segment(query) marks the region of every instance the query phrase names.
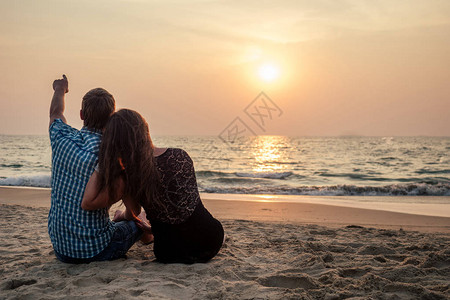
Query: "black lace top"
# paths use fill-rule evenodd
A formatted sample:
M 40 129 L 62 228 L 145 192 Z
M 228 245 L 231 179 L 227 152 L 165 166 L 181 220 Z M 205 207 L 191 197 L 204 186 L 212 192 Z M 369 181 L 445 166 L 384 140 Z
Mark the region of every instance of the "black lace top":
M 156 165 L 161 177 L 162 190 L 161 200 L 165 206 L 161 207 L 149 207 L 145 208 L 147 216 L 150 221 L 154 220 L 171 224 L 179 224 L 185 221 L 191 216 L 200 200 L 193 163 L 192 159 L 184 150 L 176 148 L 168 148 L 164 153 L 156 157 Z

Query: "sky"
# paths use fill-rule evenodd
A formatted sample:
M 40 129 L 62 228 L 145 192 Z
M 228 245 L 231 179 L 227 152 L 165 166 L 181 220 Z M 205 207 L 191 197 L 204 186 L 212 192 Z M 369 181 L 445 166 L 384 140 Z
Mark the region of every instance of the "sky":
M 373 0 L 290 0 L 268 1 L 199 0 L 183 1 L 107 0 L 16 0 L 12 1 L 0 0 L 0 134 L 46 134 L 53 81 L 65 73 L 69 80 L 65 117 L 73 127 L 82 128 L 79 112 L 83 95 L 92 88 L 102 87 L 113 93 L 118 108 L 131 108 L 141 113 L 149 123 L 151 135 L 218 135 L 230 126 L 237 118 L 255 134 L 299 136 L 330 136 L 353 135 L 380 136 L 450 136 L 450 0 L 377 1 Z M 264 126 L 257 126 L 257 115 L 247 114 L 258 102 L 261 91 L 270 99 L 265 101 L 277 109 L 271 111 L 259 105 L 259 114 L 265 112 Z

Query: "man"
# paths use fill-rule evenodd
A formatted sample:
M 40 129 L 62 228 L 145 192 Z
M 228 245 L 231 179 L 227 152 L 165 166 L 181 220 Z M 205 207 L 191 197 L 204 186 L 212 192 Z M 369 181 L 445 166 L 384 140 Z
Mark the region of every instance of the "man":
M 124 257 L 128 250 L 140 236 L 142 231 L 138 229 L 133 221 L 113 222 L 109 219 L 108 209 L 101 209 L 90 211 L 85 211 L 80 207 L 86 185 L 97 164 L 101 133 L 109 118 L 115 110 L 115 101 L 112 95 L 102 88 L 97 88 L 88 92 L 83 98 L 80 116 L 84 124 L 82 129 L 78 130 L 68 125 L 64 116 L 65 94 L 69 91 L 67 78 L 64 74 L 62 79 L 54 80 L 53 85 L 54 93 L 50 108 L 50 121 L 49 130 L 52 152 L 51 204 L 48 220 L 48 231 L 57 258 L 63 262 L 72 263 L 87 263 L 92 261 L 111 260 Z

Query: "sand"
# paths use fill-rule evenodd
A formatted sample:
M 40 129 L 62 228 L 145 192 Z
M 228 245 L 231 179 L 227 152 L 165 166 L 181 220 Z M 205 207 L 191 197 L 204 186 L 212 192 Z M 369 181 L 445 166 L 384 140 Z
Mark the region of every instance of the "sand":
M 49 191 L 45 189 L 0 188 L 0 299 L 55 299 L 66 298 L 85 299 L 89 298 L 136 299 L 423 299 L 450 299 L 450 218 L 417 215 L 323 204 L 209 200 L 207 195 L 202 195 L 206 207 L 223 223 L 227 237 L 224 245 L 216 258 L 206 264 L 183 265 L 179 264 L 166 265 L 155 262 L 152 247 L 138 243 L 131 248 L 127 258 L 111 262 L 98 262 L 82 265 L 72 265 L 61 263 L 55 258 L 47 232 L 47 217 L 49 202 Z

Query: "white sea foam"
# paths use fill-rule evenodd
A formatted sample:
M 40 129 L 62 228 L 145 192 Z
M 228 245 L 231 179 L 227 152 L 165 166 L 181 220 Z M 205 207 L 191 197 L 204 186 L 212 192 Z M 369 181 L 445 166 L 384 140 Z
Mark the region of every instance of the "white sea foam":
M 34 175 L 32 176 L 21 176 L 9 177 L 0 179 L 0 185 L 5 186 L 18 186 L 39 187 L 50 187 L 51 183 L 51 175 Z
M 445 183 L 432 185 L 433 184 L 420 183 L 416 184 L 406 184 L 379 186 L 364 186 L 346 185 L 324 186 L 301 186 L 297 187 L 275 186 L 273 187 L 269 186 L 247 187 L 242 186 L 236 187 L 214 187 L 201 189 L 202 192 L 213 193 L 236 194 L 263 194 L 286 195 L 300 195 L 323 196 L 450 196 L 450 184 Z

